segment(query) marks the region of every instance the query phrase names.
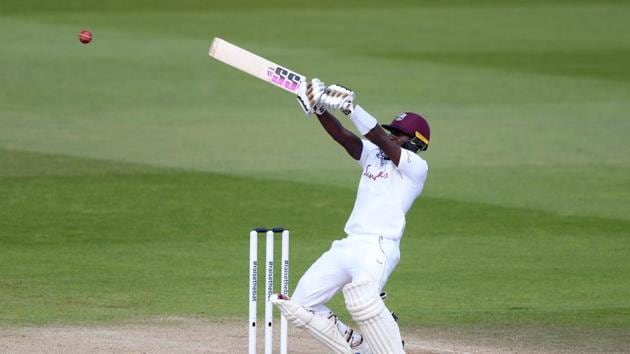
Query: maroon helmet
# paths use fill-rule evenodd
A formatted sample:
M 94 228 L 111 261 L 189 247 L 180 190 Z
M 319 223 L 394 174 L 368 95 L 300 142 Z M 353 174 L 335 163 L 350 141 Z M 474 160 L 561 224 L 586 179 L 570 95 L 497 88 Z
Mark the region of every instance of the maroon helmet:
M 412 137 L 412 138 L 409 142 L 416 148 L 414 149 L 409 146 L 402 146 L 404 147 L 417 152 L 419 150 L 423 151 L 427 149 L 430 141 L 430 128 L 428 122 L 419 114 L 411 112 L 405 112 L 397 115 L 389 125 L 383 125 L 383 127 L 391 132 L 395 130 L 400 131 Z

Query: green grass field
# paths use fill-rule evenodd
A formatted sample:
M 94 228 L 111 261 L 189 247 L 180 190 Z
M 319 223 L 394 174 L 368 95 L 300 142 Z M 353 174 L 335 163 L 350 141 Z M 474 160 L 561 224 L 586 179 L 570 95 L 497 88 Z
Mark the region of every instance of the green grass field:
M 388 286 L 391 307 L 401 315 L 402 326 L 459 328 L 504 327 L 545 327 L 630 333 L 630 119 L 630 4 L 623 1 L 390 1 L 326 1 L 304 5 L 295 1 L 277 0 L 264 4 L 253 1 L 109 1 L 99 5 L 76 1 L 6 1 L 0 4 L 0 312 L 0 325 L 112 322 L 157 315 L 189 315 L 213 318 L 246 317 L 248 229 L 260 225 L 282 225 L 292 228 L 292 277 L 294 281 L 342 232 L 353 203 L 358 175 L 356 165 L 323 131 L 315 120 L 304 118 L 292 96 L 206 57 L 213 36 L 220 36 L 302 73 L 355 88 L 359 103 L 386 123 L 400 110 L 422 111 L 432 124 L 432 147 L 425 155 L 431 169 L 424 193 L 409 213 L 401 261 Z M 82 28 L 90 28 L 96 37 L 90 45 L 80 45 L 76 36 Z M 630 347 L 629 336 L 618 340 L 617 348 Z M 332 307 L 343 307 L 338 298 Z

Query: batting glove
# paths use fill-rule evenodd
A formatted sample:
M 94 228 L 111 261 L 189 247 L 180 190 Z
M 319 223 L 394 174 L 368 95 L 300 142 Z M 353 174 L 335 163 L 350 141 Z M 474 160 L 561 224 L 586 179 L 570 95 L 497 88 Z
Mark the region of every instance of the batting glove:
M 355 92 L 347 88 L 336 84 L 334 84 L 327 87 L 323 95 L 321 96 L 319 104 L 327 110 L 340 110 L 343 114 L 349 115 L 354 109 L 354 100 L 356 96 Z
M 325 84 L 320 80 L 315 78 L 309 81 L 303 81 L 298 89 L 297 100 L 300 106 L 308 117 L 314 112 L 319 115 L 324 113 L 325 108 L 318 104 L 326 88 Z

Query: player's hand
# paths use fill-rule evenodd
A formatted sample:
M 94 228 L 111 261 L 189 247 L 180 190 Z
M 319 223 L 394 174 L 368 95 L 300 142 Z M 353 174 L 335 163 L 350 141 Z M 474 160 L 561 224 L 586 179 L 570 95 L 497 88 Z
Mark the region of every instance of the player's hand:
M 298 89 L 297 98 L 298 103 L 308 117 L 314 112 L 317 114 L 321 114 L 326 110 L 320 105 L 318 105 L 321 97 L 326 89 L 325 84 L 320 80 L 316 78 L 309 81 L 303 81 Z
M 323 95 L 321 96 L 319 104 L 327 110 L 339 110 L 343 113 L 347 115 L 353 111 L 354 107 L 354 100 L 356 96 L 355 92 L 348 88 L 335 84 L 334 84 L 327 87 Z

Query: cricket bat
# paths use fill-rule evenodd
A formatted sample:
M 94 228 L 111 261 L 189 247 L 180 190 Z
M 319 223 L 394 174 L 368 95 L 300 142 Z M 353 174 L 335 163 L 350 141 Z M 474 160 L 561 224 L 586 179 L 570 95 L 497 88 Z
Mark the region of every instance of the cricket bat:
M 216 37 L 213 40 L 209 49 L 209 56 L 244 72 L 270 83 L 275 86 L 283 89 L 294 94 L 297 93 L 300 83 L 305 80 L 304 76 L 284 67 L 270 61 L 220 38 Z

